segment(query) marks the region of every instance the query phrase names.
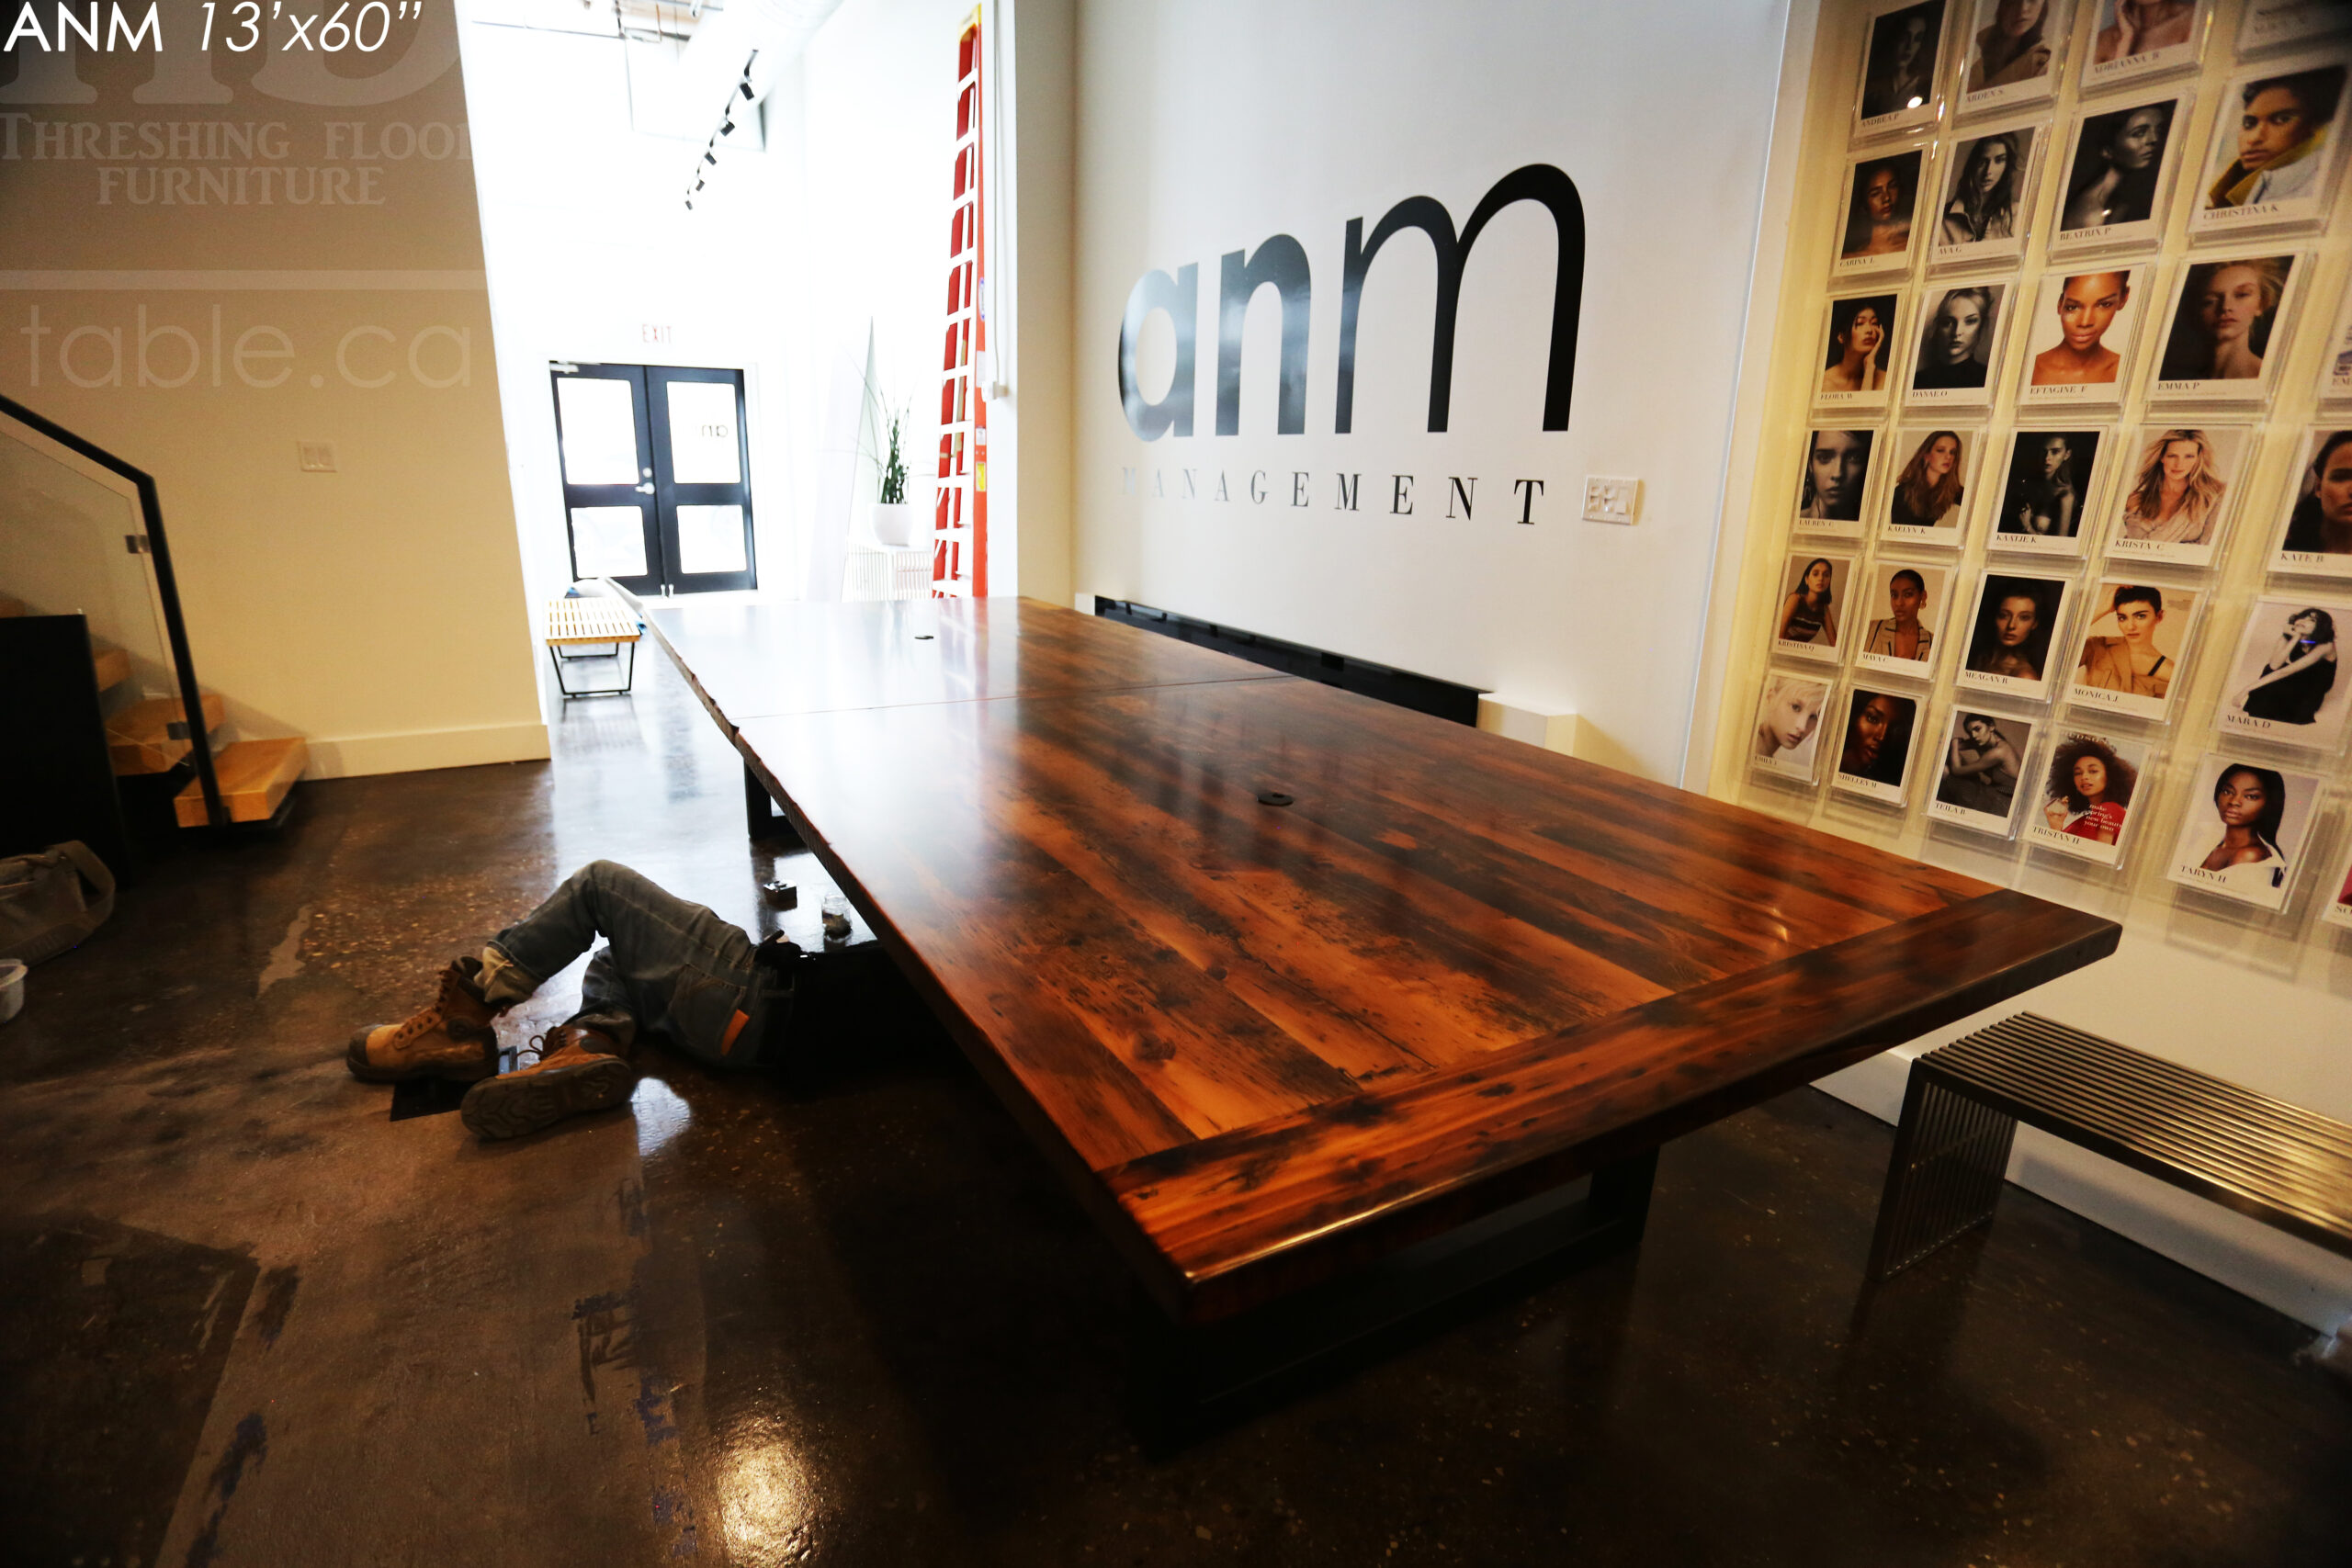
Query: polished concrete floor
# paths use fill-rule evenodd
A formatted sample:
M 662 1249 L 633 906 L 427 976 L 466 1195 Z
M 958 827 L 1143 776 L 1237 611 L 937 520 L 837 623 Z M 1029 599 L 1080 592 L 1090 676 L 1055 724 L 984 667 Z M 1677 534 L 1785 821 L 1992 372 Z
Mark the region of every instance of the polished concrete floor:
M 312 784 L 277 839 L 181 852 L 130 895 L 100 938 L 35 972 L 28 1012 L 0 1037 L 0 1562 L 96 1567 L 381 1563 L 1561 1563 L 2341 1567 L 2352 1560 L 2352 1397 L 2298 1355 L 2308 1331 L 2014 1190 L 1995 1231 L 1863 1301 L 1860 1275 L 1890 1132 L 1825 1096 L 1803 1090 L 1667 1147 L 1641 1250 L 1533 1290 L 1171 1458 L 1141 1452 L 1120 1415 L 1126 1289 L 1121 1269 L 952 1047 L 902 1015 L 846 1028 L 803 1081 L 715 1077 L 658 1054 L 632 1107 L 509 1145 L 477 1145 L 454 1117 L 348 1079 L 339 1055 L 349 1029 L 417 1006 L 436 966 L 524 910 L 572 865 L 610 856 L 752 925 L 771 859 L 746 852 L 737 765 L 673 673 L 649 658 L 636 696 L 571 705 L 552 762 Z M 803 894 L 795 929 L 813 933 L 822 874 L 802 856 L 780 863 Z M 521 1032 L 562 1016 L 554 993 L 510 1021 Z

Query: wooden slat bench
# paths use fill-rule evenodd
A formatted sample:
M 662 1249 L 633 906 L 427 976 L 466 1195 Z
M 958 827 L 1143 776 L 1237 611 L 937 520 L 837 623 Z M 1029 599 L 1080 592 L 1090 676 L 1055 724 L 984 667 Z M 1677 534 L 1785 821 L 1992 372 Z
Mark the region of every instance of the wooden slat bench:
M 1868 1267 L 1871 1280 L 1887 1279 L 1992 1217 L 2005 1178 L 2016 1126 L 2019 1121 L 2346 1256 L 2352 1256 L 2352 1126 L 2027 1012 L 1922 1055 L 1913 1063 Z
M 605 694 L 628 694 L 633 687 L 634 649 L 641 636 L 640 623 L 633 609 L 617 600 L 601 597 L 575 597 L 552 600 L 546 604 L 544 640 L 554 665 L 560 693 L 564 698 Z M 610 646 L 616 659 L 627 649 L 625 669 L 619 685 L 577 689 L 571 687 L 564 677 L 564 664 L 580 659 L 605 656 L 565 651 L 583 646 Z

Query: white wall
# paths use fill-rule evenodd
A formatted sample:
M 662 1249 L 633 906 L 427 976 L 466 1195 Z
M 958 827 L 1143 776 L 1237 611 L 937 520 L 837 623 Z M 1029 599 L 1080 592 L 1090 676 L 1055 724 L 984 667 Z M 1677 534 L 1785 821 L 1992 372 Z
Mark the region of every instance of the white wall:
M 2127 935 L 2117 955 L 1976 1019 L 1825 1081 L 1825 1088 L 1892 1120 L 1911 1056 L 1994 1018 L 2025 1008 L 2339 1119 L 2352 1122 L 2352 939 L 2315 927 L 2307 900 L 2289 919 L 2248 918 L 2165 881 L 2161 867 L 2188 795 L 2177 779 L 2145 797 L 2143 836 L 2120 874 L 2092 874 L 2021 846 L 1927 827 L 1917 809 L 1897 815 L 1757 783 L 1746 773 L 1746 738 L 1766 669 L 1774 574 L 1787 547 L 1812 377 L 1864 19 L 1858 0 L 1801 6 L 1792 24 L 1755 290 L 1758 302 L 1740 384 L 1716 597 L 1707 623 L 1707 660 L 1687 783 L 1724 797 L 2121 920 Z M 2352 1314 L 2352 1263 L 2086 1153 L 2021 1132 L 2011 1179 L 2315 1326 Z M 2319 286 L 2295 334 L 2247 495 L 2263 515 L 2283 485 L 2317 382 L 2325 318 L 2344 291 L 2352 211 L 2340 210 L 2319 250 Z M 2165 745 L 2180 775 L 2206 745 L 2222 672 L 2211 656 L 2195 667 Z M 2262 574 L 2257 544 L 2267 521 L 2241 521 L 2241 547 L 2225 558 L 2220 615 L 2210 615 L 2204 637 L 2228 639 Z M 2189 131 L 2191 147 L 2205 147 L 2242 6 L 2221 6 Z M 2177 201 L 2163 259 L 2183 254 L 2187 204 Z M 2352 825 L 2339 821 L 2317 853 L 2333 856 Z M 2021 376 L 2022 342 L 2008 346 L 2007 380 Z M 2041 251 L 2030 241 L 2025 275 L 2030 292 Z M 2044 222 L 2057 197 L 2053 175 L 2041 186 Z M 2075 119 L 2071 86 L 2055 112 L 2061 126 Z M 2010 421 L 2006 412 L 1990 423 L 1996 443 Z M 1939 723 L 1950 675 L 1937 684 Z M 2077 13 L 2077 50 L 2088 17 Z
M 269 49 L 200 62 L 194 6 L 168 17 L 166 66 L 143 51 L 75 57 L 56 75 L 17 68 L 0 88 L 0 113 L 23 116 L 0 149 L 0 389 L 157 476 L 198 677 L 225 696 L 239 734 L 309 736 L 314 773 L 364 773 L 545 756 L 529 671 L 534 659 L 514 539 L 454 30 L 445 9 L 332 73 L 273 33 Z M 332 442 L 338 472 L 300 472 L 297 440 Z M 254 152 L 232 150 L 214 123 L 266 128 Z M 85 156 L 41 157 L 43 127 Z
M 1708 579 L 1785 9 L 1781 4 L 1430 6 L 1139 2 L 1087 7 L 1081 17 L 1076 371 L 1079 511 L 1075 585 L 1419 671 L 1583 716 L 1579 753 L 1660 778 L 1676 777 L 1684 748 Z M 1460 226 L 1496 179 L 1531 162 L 1563 168 L 1581 191 L 1589 243 L 1574 412 L 1566 432 L 1540 429 L 1555 251 L 1549 219 L 1532 203 L 1507 209 L 1479 241 L 1464 275 L 1449 433 L 1426 431 L 1432 267 L 1428 242 L 1406 233 L 1381 252 L 1363 291 L 1353 434 L 1333 434 L 1342 239 L 1351 217 L 1371 225 L 1407 197 L 1434 196 Z M 1272 434 L 1278 308 L 1261 292 L 1249 316 L 1240 434 L 1214 435 L 1218 258 L 1279 232 L 1302 242 L 1315 281 L 1306 433 Z M 1201 267 L 1194 434 L 1140 441 L 1125 423 L 1112 368 L 1129 289 L 1145 272 Z M 1639 525 L 1578 522 L 1585 474 L 1638 476 L 1645 489 Z M 1153 476 L 1178 495 L 1187 468 L 1203 492 L 1266 471 L 1267 502 L 1159 500 Z M 1167 384 L 1170 331 L 1156 316 L 1147 335 L 1146 390 Z M 1450 476 L 1476 477 L 1474 518 L 1447 520 Z M 1515 523 L 1517 479 L 1545 482 L 1530 527 Z M 1362 473 L 1357 512 L 1335 510 L 1335 472 Z M 1390 515 L 1395 473 L 1417 475 L 1411 517 Z M 1298 471 L 1310 473 L 1308 507 L 1288 505 Z

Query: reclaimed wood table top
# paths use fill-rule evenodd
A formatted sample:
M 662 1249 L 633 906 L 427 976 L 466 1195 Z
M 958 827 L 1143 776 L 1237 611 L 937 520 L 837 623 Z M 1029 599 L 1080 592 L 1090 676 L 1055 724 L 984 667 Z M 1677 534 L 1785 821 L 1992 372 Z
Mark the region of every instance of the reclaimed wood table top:
M 1754 812 L 1046 604 L 1004 601 L 740 606 L 731 617 L 650 606 L 650 620 L 752 766 L 969 1055 L 1174 1315 L 1211 1321 L 1363 1264 L 1913 1038 L 2112 952 L 2114 923 Z M 811 660 L 797 671 L 754 667 L 789 649 Z

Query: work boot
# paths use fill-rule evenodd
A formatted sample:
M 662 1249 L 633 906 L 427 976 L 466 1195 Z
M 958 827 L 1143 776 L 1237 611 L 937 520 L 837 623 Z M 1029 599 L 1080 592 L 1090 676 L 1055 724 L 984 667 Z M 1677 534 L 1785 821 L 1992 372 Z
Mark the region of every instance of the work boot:
M 549 1030 L 539 1043 L 540 1058 L 530 1066 L 473 1084 L 461 1102 L 460 1114 L 465 1126 L 484 1141 L 522 1136 L 577 1113 L 611 1108 L 628 1100 L 640 1075 L 619 1053 L 619 1043 L 597 1030 L 566 1023 Z
M 492 1022 L 507 1008 L 487 1000 L 479 983 L 481 960 L 468 956 L 454 961 L 441 973 L 437 1000 L 400 1023 L 364 1027 L 353 1035 L 346 1050 L 346 1064 L 352 1075 L 362 1081 L 382 1083 L 433 1077 L 466 1083 L 492 1076 L 497 1070 L 497 1046 Z

